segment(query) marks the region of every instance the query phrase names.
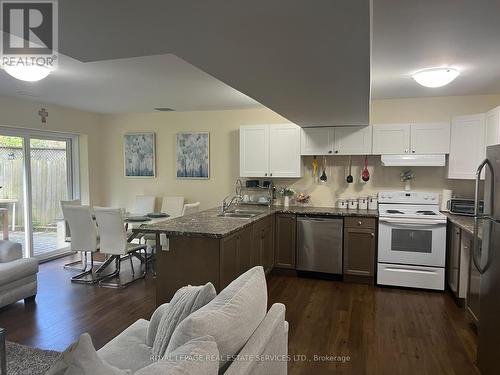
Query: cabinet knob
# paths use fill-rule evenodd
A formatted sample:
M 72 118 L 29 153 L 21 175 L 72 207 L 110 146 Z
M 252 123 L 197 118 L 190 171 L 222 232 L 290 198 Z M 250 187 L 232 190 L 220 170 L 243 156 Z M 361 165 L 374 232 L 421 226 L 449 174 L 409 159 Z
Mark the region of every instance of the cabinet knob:
M 417 151 L 413 150 L 412 149 L 412 153 L 415 153 Z
M 375 236 L 375 234 L 374 233 L 370 233 L 371 237 L 374 238 Z
M 331 154 L 332 152 L 332 150 L 329 150 L 328 153 Z
M 272 176 L 272 173 L 270 173 L 270 176 Z
M 404 153 L 408 153 L 408 150 L 406 149 L 405 148 Z
M 267 173 L 265 173 L 265 176 L 267 176 Z
M 335 152 L 337 155 L 339 151 L 337 150 L 335 150 Z
M 362 221 L 358 221 L 358 225 L 361 226 L 362 225 Z

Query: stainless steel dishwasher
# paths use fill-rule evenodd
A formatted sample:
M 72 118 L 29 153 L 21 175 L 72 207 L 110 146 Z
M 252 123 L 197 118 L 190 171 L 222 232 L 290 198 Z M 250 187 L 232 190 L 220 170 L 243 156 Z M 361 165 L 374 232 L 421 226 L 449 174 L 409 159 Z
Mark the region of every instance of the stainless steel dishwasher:
M 343 246 L 343 219 L 321 216 L 301 215 L 297 217 L 297 270 L 335 274 L 342 274 Z

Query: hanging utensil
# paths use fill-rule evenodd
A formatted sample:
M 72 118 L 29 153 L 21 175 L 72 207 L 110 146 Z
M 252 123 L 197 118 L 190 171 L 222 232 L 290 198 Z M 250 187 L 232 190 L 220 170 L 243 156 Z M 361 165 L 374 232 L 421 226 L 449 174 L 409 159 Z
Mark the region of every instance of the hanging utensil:
M 323 160 L 323 170 L 322 174 L 320 178 L 320 180 L 322 183 L 326 183 L 327 182 L 326 167 L 326 157 L 324 157 Z
M 353 177 L 351 172 L 352 166 L 352 156 L 349 156 L 348 174 L 348 175 L 346 179 L 347 183 L 352 183 L 353 181 Z
M 370 178 L 370 174 L 368 170 L 368 159 L 366 155 L 365 157 L 364 168 L 362 174 L 362 179 L 364 182 L 368 182 Z

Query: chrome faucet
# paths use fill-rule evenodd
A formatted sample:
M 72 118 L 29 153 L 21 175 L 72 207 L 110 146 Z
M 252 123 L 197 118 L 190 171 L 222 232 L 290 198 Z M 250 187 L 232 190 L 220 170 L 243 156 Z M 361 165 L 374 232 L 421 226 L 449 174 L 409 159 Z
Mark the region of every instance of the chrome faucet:
M 226 196 L 223 200 L 221 210 L 222 213 L 225 213 L 231 205 L 233 205 L 235 201 L 241 201 L 242 198 L 241 195 L 237 194 L 230 199 L 229 204 L 228 202 L 228 198 L 229 200 L 230 196 Z

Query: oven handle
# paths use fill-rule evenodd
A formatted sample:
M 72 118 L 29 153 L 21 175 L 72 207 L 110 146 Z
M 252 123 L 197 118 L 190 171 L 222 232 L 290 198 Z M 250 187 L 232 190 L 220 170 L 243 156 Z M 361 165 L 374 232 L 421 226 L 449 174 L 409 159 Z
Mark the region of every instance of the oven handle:
M 392 224 L 403 225 L 403 226 L 407 225 L 418 226 L 442 225 L 444 225 L 447 223 L 443 222 L 439 222 L 422 219 L 404 219 L 404 221 L 400 219 L 396 219 L 384 218 L 380 217 L 379 220 L 380 222 L 384 222 Z

